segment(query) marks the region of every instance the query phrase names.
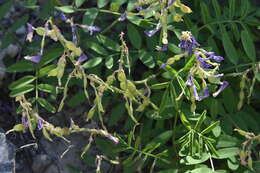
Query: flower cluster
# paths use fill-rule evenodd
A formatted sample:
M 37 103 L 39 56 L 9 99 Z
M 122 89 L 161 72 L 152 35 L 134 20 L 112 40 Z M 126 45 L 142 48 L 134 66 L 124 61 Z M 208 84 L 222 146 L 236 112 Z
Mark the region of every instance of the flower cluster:
M 214 98 L 215 97 L 217 96 L 230 84 L 226 81 L 221 82 L 221 78 L 225 75 L 223 73 L 219 74 L 218 75 L 218 71 L 220 64 L 224 59 L 223 57 L 215 55 L 215 53 L 213 52 L 209 52 L 201 48 L 199 48 L 200 45 L 189 31 L 184 31 L 181 36 L 181 40 L 179 46 L 182 50 L 185 53 L 190 56 L 195 57 L 195 61 L 194 65 L 190 70 L 188 78 L 186 83 L 191 89 L 195 100 L 200 101 L 205 98 L 207 98 L 210 94 L 209 95 L 209 90 L 207 86 L 209 84 L 215 84 L 220 85 L 219 89 L 212 94 Z M 198 88 L 195 84 L 196 78 L 200 79 L 202 81 L 202 85 L 201 94 L 198 92 Z

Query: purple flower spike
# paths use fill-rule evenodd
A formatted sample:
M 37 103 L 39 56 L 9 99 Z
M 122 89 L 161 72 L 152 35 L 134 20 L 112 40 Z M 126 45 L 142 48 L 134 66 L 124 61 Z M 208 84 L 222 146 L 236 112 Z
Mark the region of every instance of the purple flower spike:
M 82 52 L 79 58 L 76 63 L 76 65 L 79 65 L 84 61 L 88 59 L 87 55 L 83 53 Z
M 33 26 L 29 23 L 27 23 L 27 36 L 26 40 L 29 40 L 27 41 L 32 42 L 34 30 L 33 31 Z
M 189 76 L 187 82 L 185 83 L 189 86 L 193 86 L 194 84 L 192 80 L 192 76 Z
M 38 119 L 37 126 L 38 130 L 41 130 L 43 127 L 43 121 L 40 117 L 40 119 Z
M 183 33 L 182 31 L 181 41 L 179 45 L 179 46 L 183 51 L 188 52 L 189 55 L 191 55 L 193 51 L 193 49 L 201 45 L 195 40 L 195 39 L 189 31 L 184 31 Z
M 29 127 L 29 122 L 26 115 L 23 115 L 21 121 L 22 119 L 22 123 L 25 127 Z
M 220 56 L 213 56 L 213 59 L 218 62 L 220 62 L 224 60 L 224 58 Z
M 105 136 L 114 142 L 116 144 L 120 143 L 119 142 L 119 139 L 113 136 L 109 135 L 107 136 Z
M 124 12 L 118 19 L 118 21 L 122 21 L 121 22 L 126 20 L 127 16 L 126 12 L 125 14 Z
M 167 44 L 163 44 L 163 46 L 161 47 L 157 46 L 156 49 L 158 51 L 167 51 L 168 49 L 168 45 Z
M 43 55 L 39 54 L 35 56 L 25 56 L 24 59 L 31 61 L 35 63 L 39 63 L 41 59 L 42 56 Z
M 215 97 L 219 95 L 229 84 L 227 81 L 223 81 L 223 82 L 219 89 L 214 93 L 213 92 L 213 97 Z
M 203 95 L 201 96 L 199 96 L 199 101 L 200 101 L 208 97 L 209 97 L 209 89 L 208 88 L 204 88 L 203 93 Z
M 150 37 L 154 35 L 155 33 L 159 31 L 162 26 L 160 23 L 158 24 L 157 24 L 156 28 L 152 30 L 148 30 L 144 31 L 145 34 Z
M 193 90 L 193 94 L 196 100 L 200 100 L 200 98 L 198 94 L 196 86 L 193 84 L 192 86 Z
M 64 21 L 67 21 L 68 19 L 65 14 L 61 12 L 59 15 L 59 18 Z
M 200 66 L 205 69 L 208 69 L 212 67 L 212 65 L 207 63 L 206 61 L 210 60 L 208 59 L 210 58 L 203 58 L 199 56 L 196 57 L 196 58 L 199 63 L 200 61 Z
M 166 67 L 168 65 L 164 63 L 165 64 L 163 64 L 159 67 L 162 68 L 162 69 Z
M 102 29 L 96 26 L 80 25 L 80 27 L 82 27 L 84 29 L 88 30 L 90 33 L 90 35 L 93 35 L 94 32 L 97 32 L 101 30 Z

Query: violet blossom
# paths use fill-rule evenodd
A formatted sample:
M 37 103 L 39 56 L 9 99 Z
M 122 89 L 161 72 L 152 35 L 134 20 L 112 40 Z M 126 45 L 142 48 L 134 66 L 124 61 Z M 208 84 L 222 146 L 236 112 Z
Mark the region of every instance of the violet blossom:
M 65 14 L 61 12 L 60 14 L 59 12 L 59 18 L 64 21 L 67 21 L 68 19 Z
M 42 55 L 39 53 L 38 55 L 32 56 L 25 56 L 24 59 L 31 61 L 35 63 L 39 63 L 41 59 Z
M 22 119 L 22 123 L 25 127 L 29 127 L 29 123 L 28 119 L 26 115 L 22 115 L 21 121 Z
M 144 32 L 147 36 L 151 37 L 152 36 L 157 32 L 159 31 L 162 26 L 159 22 L 156 27 L 157 28 L 155 28 L 151 30 L 145 30 Z
M 221 85 L 218 90 L 214 93 L 213 92 L 213 97 L 215 97 L 219 95 L 229 84 L 227 81 L 223 81 Z
M 190 54 L 191 56 L 194 49 L 195 48 L 201 45 L 196 41 L 194 37 L 191 33 L 192 32 L 187 31 L 183 31 L 181 37 L 181 41 L 179 45 L 179 46 L 184 52 L 188 52 L 189 56 Z
M 201 101 L 202 100 L 208 97 L 209 97 L 209 90 L 208 88 L 204 88 L 201 96 L 199 95 L 195 84 L 194 84 L 192 76 L 189 76 L 187 81 L 186 84 L 191 87 L 192 87 L 194 98 L 195 96 L 195 100 Z
M 168 49 L 168 45 L 167 44 L 163 44 L 162 47 L 157 46 L 156 49 L 158 51 L 167 51 Z
M 38 130 L 41 130 L 43 127 L 43 121 L 40 117 L 37 122 L 37 126 Z
M 78 61 L 77 59 L 76 65 L 79 65 L 84 61 L 88 59 L 87 55 L 83 53 L 81 53 L 81 56 L 80 54 Z
M 95 32 L 101 31 L 101 28 L 96 26 L 83 25 L 79 25 L 80 27 L 89 31 L 91 36 L 92 34 L 93 36 L 94 31 Z
M 163 64 L 159 67 L 162 68 L 162 69 L 166 67 L 168 65 L 164 63 L 165 64 Z
M 29 23 L 27 23 L 27 35 L 26 40 L 29 40 L 27 41 L 32 42 L 34 30 L 32 25 Z
M 168 7 L 172 5 L 176 0 L 168 0 Z

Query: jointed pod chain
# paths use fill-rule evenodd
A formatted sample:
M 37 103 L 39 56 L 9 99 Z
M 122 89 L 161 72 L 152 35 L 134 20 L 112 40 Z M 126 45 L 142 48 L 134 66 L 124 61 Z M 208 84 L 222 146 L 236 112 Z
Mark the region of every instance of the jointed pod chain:
M 86 74 L 82 66 L 83 62 L 88 59 L 87 55 L 83 53 L 82 49 L 77 46 L 77 38 L 75 34 L 75 29 L 72 29 L 74 41 L 67 40 L 62 34 L 59 28 L 53 23 L 52 19 L 50 19 L 45 23 L 44 27 L 34 27 L 30 24 L 28 24 L 28 31 L 27 40 L 31 42 L 33 37 L 34 31 L 40 36 L 42 36 L 41 50 L 36 56 L 25 56 L 25 59 L 29 60 L 37 64 L 40 62 L 44 52 L 44 48 L 45 38 L 48 37 L 56 42 L 60 42 L 64 49 L 64 53 L 59 59 L 56 67 L 48 73 L 48 76 L 57 77 L 58 81 L 57 93 L 59 89 L 63 89 L 63 97 L 59 106 L 58 111 L 61 111 L 64 105 L 64 102 L 67 96 L 69 82 L 74 77 L 83 80 L 84 86 L 84 93 L 89 100 L 89 96 L 87 90 L 88 82 L 93 89 L 95 94 L 94 104 L 86 115 L 87 120 L 91 119 L 97 111 L 101 122 L 103 130 L 80 128 L 73 123 L 71 123 L 71 128 L 65 128 L 55 127 L 51 124 L 42 118 L 27 100 L 24 95 L 18 96 L 16 98 L 22 108 L 22 124 L 18 124 L 11 131 L 17 131 L 29 129 L 33 137 L 35 137 L 33 132 L 37 125 L 39 130 L 42 130 L 45 137 L 51 140 L 49 133 L 56 135 L 65 139 L 63 136 L 78 132 L 87 132 L 100 135 L 107 137 L 116 143 L 120 140 L 108 133 L 102 119 L 102 115 L 105 111 L 102 105 L 102 97 L 104 92 L 110 90 L 110 91 L 119 93 L 123 95 L 126 101 L 125 105 L 129 115 L 137 126 L 139 124 L 133 114 L 133 103 L 139 105 L 136 110 L 141 112 L 149 105 L 155 109 L 159 109 L 156 105 L 152 103 L 144 90 L 138 90 L 135 84 L 144 84 L 149 92 L 150 90 L 146 82 L 152 78 L 152 76 L 142 81 L 138 81 L 136 82 L 128 80 L 124 71 L 123 66 L 127 66 L 130 74 L 130 62 L 128 54 L 128 49 L 123 39 L 123 34 L 120 35 L 120 39 L 122 43 L 122 47 L 119 68 L 112 75 L 108 76 L 106 82 L 94 74 Z M 61 80 L 68 61 L 69 61 L 74 65 L 74 69 L 70 72 L 63 88 Z M 74 24 L 73 20 L 67 18 L 64 14 L 63 18 L 65 22 L 70 24 L 72 28 L 78 25 L 85 29 L 85 25 Z M 120 87 L 114 86 L 113 84 L 117 79 L 120 83 Z M 38 94 L 36 94 L 36 99 L 38 99 Z

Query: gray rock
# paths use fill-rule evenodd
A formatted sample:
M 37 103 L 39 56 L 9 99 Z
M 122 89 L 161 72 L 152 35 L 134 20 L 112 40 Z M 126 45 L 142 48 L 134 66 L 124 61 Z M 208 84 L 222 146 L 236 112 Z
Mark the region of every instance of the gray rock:
M 14 173 L 15 171 L 15 149 L 13 145 L 9 141 L 8 142 L 4 133 L 0 132 L 0 173 Z

